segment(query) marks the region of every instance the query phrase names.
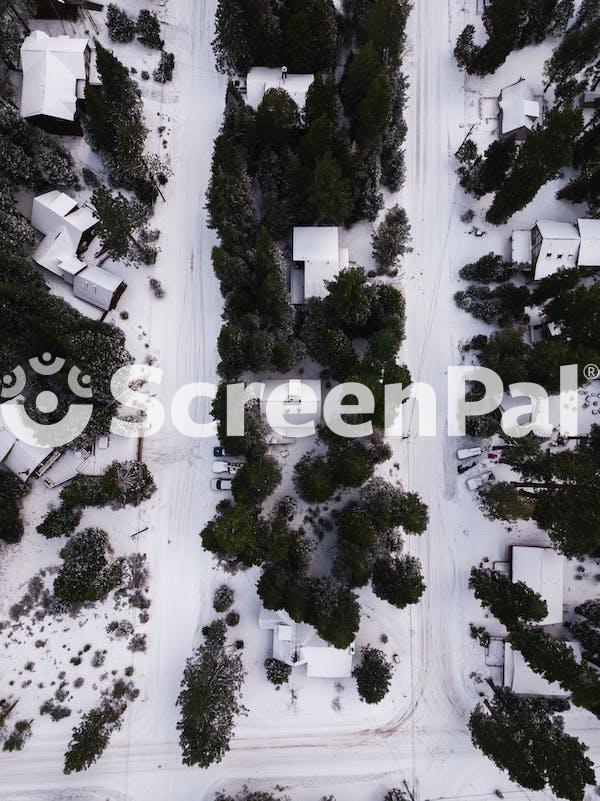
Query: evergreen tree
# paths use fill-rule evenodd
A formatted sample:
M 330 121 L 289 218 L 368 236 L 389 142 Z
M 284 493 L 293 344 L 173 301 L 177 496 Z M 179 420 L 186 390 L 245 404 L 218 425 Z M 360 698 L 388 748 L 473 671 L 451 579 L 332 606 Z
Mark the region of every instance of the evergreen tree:
M 113 732 L 121 728 L 122 718 L 126 705 L 122 703 L 115 703 L 105 699 L 99 706 L 84 715 L 79 726 L 73 729 L 70 742 L 65 757 L 64 772 L 68 774 L 85 770 L 95 763 L 105 751 Z
M 308 580 L 308 588 L 307 608 L 305 621 L 315 627 L 322 638 L 337 648 L 346 648 L 353 642 L 360 623 L 360 613 L 358 599 L 352 589 L 342 585 L 336 585 L 330 577 L 323 577 Z
M 338 225 L 344 222 L 350 215 L 352 208 L 352 194 L 349 181 L 344 175 L 340 165 L 330 151 L 327 151 L 317 163 L 308 193 L 308 200 L 318 223 L 324 225 Z
M 322 503 L 328 500 L 333 494 L 337 485 L 335 474 L 327 460 L 321 457 L 315 457 L 305 454 L 294 466 L 294 484 L 299 495 L 302 499 L 310 503 Z
M 376 560 L 373 567 L 372 586 L 376 596 L 401 609 L 410 604 L 414 604 L 418 602 L 426 588 L 423 580 L 420 561 L 416 558 L 406 554 L 399 557 L 388 556 Z
M 504 573 L 488 568 L 481 568 L 472 567 L 469 583 L 469 588 L 474 591 L 475 596 L 485 606 L 489 608 L 490 612 L 509 628 L 520 620 L 531 621 L 539 621 L 544 619 L 548 613 L 547 605 L 541 596 L 521 581 L 513 582 Z
M 479 495 L 484 513 L 491 519 L 497 519 L 510 522 L 523 519 L 530 519 L 533 512 L 533 501 L 528 497 L 519 493 L 518 489 L 509 482 L 498 482 L 484 487 L 479 490 Z
M 216 515 L 205 527 L 200 535 L 202 539 L 203 547 L 234 565 L 242 565 L 248 567 L 262 563 L 263 545 L 266 534 L 266 523 L 259 515 L 255 506 L 247 506 L 240 503 L 233 505 L 226 501 L 219 504 Z
M 362 648 L 362 662 L 354 668 L 352 675 L 356 679 L 359 696 L 363 701 L 369 704 L 379 703 L 389 692 L 392 674 L 392 666 L 386 659 L 383 652 L 370 646 Z
M 502 256 L 494 254 L 491 252 L 479 258 L 476 262 L 466 264 L 459 272 L 460 277 L 465 280 L 476 281 L 476 282 L 486 284 L 494 282 L 504 282 L 512 278 L 517 270 L 517 267 L 510 262 L 505 261 Z
M 177 725 L 179 733 L 184 765 L 196 765 L 205 768 L 215 762 L 220 762 L 228 749 L 236 717 L 245 711 L 239 700 L 240 690 L 245 675 L 240 655 L 226 646 L 224 633 L 220 631 L 211 631 L 186 664 L 182 682 L 182 689 L 177 702 L 182 714 Z
M 139 42 L 148 47 L 154 49 L 163 50 L 164 42 L 160 35 L 160 23 L 155 13 L 145 9 L 140 9 L 138 16 L 136 30 Z
M 556 176 L 559 170 L 571 162 L 572 142 L 580 132 L 582 127 L 581 110 L 566 108 L 562 110 L 553 109 L 547 114 L 544 127 L 532 130 L 518 151 L 511 173 L 496 194 L 492 204 L 486 215 L 488 221 L 496 225 L 505 223 L 510 216 L 527 205 L 546 182 Z
M 595 626 L 600 626 L 600 599 L 590 599 L 580 605 L 575 607 L 575 612 L 585 617 Z
M 292 672 L 292 667 L 286 663 L 274 658 L 267 658 L 264 664 L 266 671 L 267 679 L 274 685 L 279 686 L 288 682 Z
M 0 471 L 0 540 L 9 543 L 19 542 L 23 534 L 23 526 L 20 514 L 22 501 L 29 491 L 29 487 L 12 474 L 6 471 Z
M 568 704 L 559 700 L 536 698 L 527 698 L 516 695 L 509 689 L 492 686 L 494 694 L 493 700 L 484 702 L 488 712 L 479 704 L 472 713 L 469 722 L 473 744 L 491 758 L 498 767 L 507 771 L 512 781 L 533 790 L 543 790 L 547 784 L 557 796 L 574 801 L 583 799 L 586 785 L 594 782 L 594 773 L 591 761 L 585 754 L 586 746 L 565 732 L 563 718 L 554 714 L 568 708 Z
M 285 27 L 284 38 L 284 52 L 286 61 L 291 71 L 306 74 L 332 70 L 337 62 L 338 32 L 337 16 L 332 0 L 308 0 L 304 6 L 300 5 L 298 10 L 291 15 Z
M 281 481 L 281 470 L 274 457 L 266 455 L 260 455 L 246 461 L 238 471 L 233 479 L 232 490 L 235 501 L 242 504 L 259 505 L 274 491 Z
M 373 256 L 382 272 L 387 273 L 397 265 L 398 259 L 410 250 L 408 243 L 410 239 L 410 225 L 405 210 L 396 205 L 387 211 L 384 219 L 372 236 L 372 244 Z
M 128 14 L 113 3 L 110 3 L 107 8 L 107 21 L 106 19 L 107 28 L 111 41 L 124 43 L 133 41 L 136 31 L 136 23 Z
M 60 551 L 60 555 L 63 561 L 54 583 L 54 592 L 56 596 L 71 604 L 96 601 L 103 597 L 122 582 L 122 564 L 118 561 L 111 564 L 107 558 L 111 551 L 108 536 L 104 530 L 88 528 L 74 535 Z

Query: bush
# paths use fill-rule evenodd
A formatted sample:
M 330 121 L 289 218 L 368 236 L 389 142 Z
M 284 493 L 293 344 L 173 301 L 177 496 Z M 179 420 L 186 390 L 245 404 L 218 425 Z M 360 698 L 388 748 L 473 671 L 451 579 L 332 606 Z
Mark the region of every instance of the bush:
M 326 459 L 322 457 L 312 457 L 306 454 L 294 466 L 294 483 L 299 496 L 304 500 L 310 503 L 321 503 L 327 501 L 333 494 L 337 485 L 334 473 Z
M 360 665 L 355 667 L 352 674 L 356 678 L 358 692 L 361 699 L 370 704 L 379 703 L 389 691 L 392 673 L 392 667 L 387 661 L 383 652 L 377 649 L 368 646 L 362 649 L 362 661 Z
M 117 704 L 104 700 L 101 705 L 84 715 L 79 726 L 73 729 L 70 743 L 65 754 L 64 773 L 79 772 L 88 768 L 101 756 L 108 744 L 113 731 L 120 728 L 126 705 L 122 703 Z
M 118 562 L 110 564 L 107 558 L 111 551 L 107 533 L 100 529 L 89 528 L 79 532 L 71 538 L 60 552 L 63 562 L 54 583 L 54 592 L 57 597 L 71 604 L 96 601 L 118 586 L 122 580 L 122 564 Z
M 226 584 L 222 584 L 215 592 L 213 598 L 213 607 L 215 611 L 221 613 L 227 611 L 232 605 L 234 601 L 234 590 Z
M 20 515 L 21 500 L 28 494 L 29 488 L 15 476 L 6 471 L 0 471 L 0 506 L 2 510 L 0 517 L 0 540 L 9 543 L 16 543 L 21 539 L 23 532 L 23 526 Z
M 410 236 L 410 225 L 405 210 L 396 205 L 387 211 L 384 219 L 372 236 L 372 244 L 373 256 L 382 273 L 389 273 L 396 266 L 399 258 L 410 250 L 408 243 Z
M 267 679 L 274 685 L 281 685 L 288 682 L 289 679 L 292 672 L 292 667 L 289 665 L 275 658 L 267 658 L 264 663 L 266 670 Z
M 238 612 L 234 611 L 229 611 L 225 618 L 226 623 L 229 627 L 233 627 L 237 626 L 240 620 L 240 616 Z
M 31 737 L 31 731 L 32 721 L 22 720 L 16 722 L 13 730 L 4 743 L 3 750 L 9 752 L 22 750 L 26 741 Z
M 110 3 L 107 8 L 107 21 L 106 19 L 107 28 L 111 41 L 123 43 L 130 42 L 133 40 L 136 30 L 136 26 L 135 22 L 126 12 L 119 8 L 115 4 Z
M 75 509 L 62 505 L 60 506 L 51 508 L 48 512 L 43 522 L 37 526 L 37 531 L 47 538 L 53 538 L 70 535 L 77 528 L 82 516 L 82 511 L 79 509 Z

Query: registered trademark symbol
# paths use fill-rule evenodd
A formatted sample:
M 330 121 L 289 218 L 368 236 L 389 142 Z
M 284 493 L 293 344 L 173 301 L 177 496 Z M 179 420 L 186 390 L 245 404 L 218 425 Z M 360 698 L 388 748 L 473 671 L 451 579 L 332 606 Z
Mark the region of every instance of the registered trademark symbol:
M 587 380 L 592 380 L 596 379 L 600 377 L 600 368 L 597 364 L 590 363 L 585 366 L 583 371 L 584 375 Z

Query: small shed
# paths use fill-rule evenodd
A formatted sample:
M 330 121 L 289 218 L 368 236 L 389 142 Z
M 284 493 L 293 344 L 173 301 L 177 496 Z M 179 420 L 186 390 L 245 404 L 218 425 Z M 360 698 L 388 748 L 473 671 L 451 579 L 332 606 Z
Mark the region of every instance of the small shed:
M 99 266 L 86 266 L 74 276 L 73 285 L 73 292 L 74 296 L 90 303 L 95 306 L 108 311 L 114 307 L 125 288 L 125 284 L 120 277 Z
M 522 264 L 531 265 L 532 261 L 532 234 L 531 230 L 520 230 L 513 230 L 511 236 L 511 260 L 513 264 Z
M 304 107 L 308 90 L 314 80 L 314 74 L 289 74 L 286 67 L 277 68 L 253 67 L 247 74 L 245 86 L 247 103 L 256 111 L 267 91 L 274 89 L 284 89 L 294 101 L 298 107 L 302 111 Z
M 535 97 L 533 88 L 521 77 L 518 81 L 502 90 L 499 97 L 499 110 L 500 138 L 512 138 L 518 141 L 524 141 L 528 133 L 541 117 L 542 111 L 540 101 Z
M 514 545 L 511 550 L 512 582 L 522 581 L 541 596 L 547 605 L 548 613 L 543 620 L 539 621 L 540 625 L 548 625 L 563 622 L 563 579 L 564 557 L 552 548 L 535 546 L 521 546 Z
M 87 39 L 70 37 L 64 35 L 52 37 L 40 30 L 34 30 L 24 41 L 21 47 L 21 62 L 23 75 L 20 110 L 22 116 L 50 133 L 80 135 L 81 128 L 76 118 L 77 105 L 84 97 L 89 65 L 90 51 Z
M 339 229 L 335 227 L 294 227 L 293 232 L 293 261 L 303 263 L 304 277 L 304 299 L 312 297 L 325 297 L 328 293 L 326 282 L 334 279 L 341 270 L 349 266 L 349 255 L 348 250 L 339 246 Z

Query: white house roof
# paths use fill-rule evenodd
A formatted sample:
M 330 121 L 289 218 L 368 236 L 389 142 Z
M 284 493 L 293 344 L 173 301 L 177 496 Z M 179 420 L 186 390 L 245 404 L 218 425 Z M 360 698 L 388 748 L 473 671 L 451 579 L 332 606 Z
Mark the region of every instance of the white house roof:
M 339 232 L 337 227 L 293 227 L 293 261 L 300 261 L 335 262 L 337 267 L 339 257 Z
M 84 207 L 78 207 L 77 201 L 64 193 L 54 190 L 34 198 L 32 212 L 32 225 L 46 235 L 32 256 L 36 263 L 62 278 L 64 271 L 74 275 L 84 269 L 85 264 L 75 257 L 83 235 L 98 222 L 91 209 Z
M 522 77 L 519 81 L 503 89 L 500 94 L 499 105 L 502 112 L 501 119 L 501 133 L 504 135 L 524 127 L 530 130 L 540 115 L 540 103 L 535 98 L 533 90 Z
M 77 81 L 85 81 L 86 75 L 85 51 L 88 46 L 88 40 L 64 36 L 50 37 L 44 31 L 36 30 L 27 37 L 21 47 L 21 60 L 23 75 L 21 98 L 21 116 L 26 117 L 44 115 L 66 120 L 73 120 L 75 116 L 77 96 Z
M 568 269 L 576 266 L 580 243 L 579 231 L 576 225 L 568 222 L 548 220 L 540 220 L 535 223 L 542 237 L 541 247 L 537 257 L 535 267 L 535 281 L 555 273 L 558 269 Z
M 87 266 L 77 275 L 81 280 L 85 280 L 98 287 L 113 293 L 117 290 L 122 283 L 122 279 L 102 267 L 94 266 Z
M 307 379 L 270 380 L 264 382 L 264 390 L 261 402 L 261 411 L 273 428 L 274 432 L 284 438 L 291 437 L 296 438 L 315 434 L 315 428 L 321 421 L 321 381 Z M 281 424 L 278 418 L 282 418 Z
M 536 224 L 543 238 L 570 240 L 579 240 L 579 232 L 575 224 L 561 221 L 545 220 L 538 220 Z
M 546 602 L 548 610 L 547 616 L 539 624 L 544 625 L 561 623 L 563 619 L 563 567 L 564 557 L 551 548 L 527 546 L 512 546 L 512 582 L 522 581 L 541 596 Z
M 272 89 L 284 89 L 292 98 L 301 111 L 305 104 L 307 92 L 314 79 L 314 74 L 292 74 L 288 73 L 284 80 L 282 74 L 282 68 L 253 67 L 249 72 L 246 79 L 247 93 L 247 102 L 252 108 L 257 109 L 261 102 L 266 92 Z
M 590 219 L 582 218 L 578 220 L 578 226 L 581 239 L 578 260 L 578 265 L 585 267 L 596 267 L 600 266 L 600 219 Z
M 307 624 L 294 622 L 284 610 L 273 611 L 262 608 L 259 617 L 259 628 L 273 630 L 273 657 L 293 667 L 307 665 L 307 676 L 315 678 L 350 678 L 352 671 L 352 658 L 354 651 L 353 645 L 346 649 L 339 649 L 322 640 L 314 628 Z
M 50 447 L 33 446 L 18 439 L 10 432 L 4 426 L 0 426 L 0 454 L 5 450 L 12 437 L 12 445 L 5 454 L 2 460 L 5 466 L 18 477 L 24 483 L 46 458 L 52 453 L 54 449 Z
M 67 230 L 64 227 L 55 232 L 48 234 L 42 241 L 34 253 L 33 258 L 36 263 L 58 276 L 62 278 L 65 263 L 76 261 L 80 264 L 78 271 L 84 268 L 85 264 L 75 257 L 76 248 Z M 72 267 L 68 267 L 68 271 L 73 274 Z

